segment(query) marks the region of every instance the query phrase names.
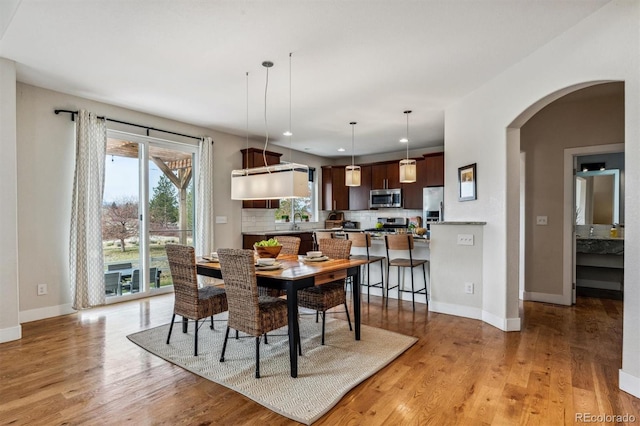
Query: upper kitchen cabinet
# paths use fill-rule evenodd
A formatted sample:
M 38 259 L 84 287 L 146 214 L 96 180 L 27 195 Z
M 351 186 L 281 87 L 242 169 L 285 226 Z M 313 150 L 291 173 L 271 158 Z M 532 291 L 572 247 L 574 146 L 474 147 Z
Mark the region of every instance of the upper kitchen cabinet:
M 397 161 L 392 162 L 373 164 L 371 167 L 371 189 L 395 189 L 400 188 L 399 175 L 399 162 Z
M 251 148 L 241 150 L 243 168 L 265 167 L 265 158 L 268 165 L 280 164 L 280 158 L 282 154 L 265 150 L 263 155 L 263 149 Z M 279 200 L 246 200 L 242 202 L 244 208 L 279 208 Z
M 444 151 L 439 153 L 429 154 L 425 154 L 424 156 L 426 163 L 425 162 L 426 170 L 426 181 L 424 186 L 430 187 L 431 186 L 444 186 Z
M 345 166 L 322 166 L 322 210 L 349 210 L 349 188 L 345 184 Z
M 350 210 L 369 210 L 369 201 L 371 186 L 371 182 L 372 166 L 368 165 L 361 165 L 361 185 L 357 187 L 348 187 L 349 195 L 349 206 Z

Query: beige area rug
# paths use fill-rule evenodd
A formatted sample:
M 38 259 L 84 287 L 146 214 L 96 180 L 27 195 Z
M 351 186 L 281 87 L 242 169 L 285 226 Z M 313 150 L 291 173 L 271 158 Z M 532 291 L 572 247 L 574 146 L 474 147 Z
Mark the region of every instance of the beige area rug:
M 133 342 L 149 352 L 205 378 L 213 381 L 240 393 L 271 410 L 301 423 L 311 424 L 332 408 L 350 390 L 383 368 L 415 343 L 417 338 L 363 325 L 360 341 L 355 341 L 354 332 L 350 332 L 346 321 L 327 318 L 325 346 L 320 345 L 321 323 L 315 323 L 315 315 L 302 315 L 300 320 L 303 354 L 298 360 L 298 378 L 291 378 L 290 371 L 286 328 L 269 334 L 267 346 L 261 341 L 261 379 L 255 379 L 255 339 L 251 337 L 234 339 L 234 330 L 230 332 L 224 363 L 219 362 L 226 326 L 226 322 L 216 321 L 216 330 L 210 330 L 208 321 L 199 331 L 199 357 L 193 357 L 193 324 L 186 335 L 182 333 L 181 324 L 177 319 L 173 331 L 170 345 L 165 344 L 169 325 L 158 327 L 126 336 Z M 214 319 L 227 318 L 225 312 Z

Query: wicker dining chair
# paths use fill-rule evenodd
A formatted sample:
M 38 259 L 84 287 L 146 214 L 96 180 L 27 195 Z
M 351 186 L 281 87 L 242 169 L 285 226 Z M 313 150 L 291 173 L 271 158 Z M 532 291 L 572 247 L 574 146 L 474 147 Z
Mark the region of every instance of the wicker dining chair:
M 288 325 L 288 309 L 286 300 L 269 296 L 259 296 L 256 278 L 253 251 L 237 249 L 218 249 L 218 255 L 222 274 L 225 284 L 229 308 L 228 323 L 221 355 L 220 362 L 225 362 L 225 353 L 230 329 L 232 328 L 255 337 L 256 364 L 255 377 L 260 379 L 260 353 L 259 349 L 261 336 L 271 331 Z
M 298 255 L 301 242 L 301 240 L 299 237 L 289 236 L 279 236 L 275 238 L 282 246 L 280 253 L 282 255 Z
M 198 356 L 198 338 L 199 320 L 204 318 L 211 317 L 211 329 L 214 328 L 213 316 L 228 310 L 227 301 L 225 290 L 217 287 L 209 286 L 198 289 L 197 270 L 194 247 L 175 244 L 166 244 L 166 250 L 175 293 L 174 310 L 166 343 L 169 344 L 173 326 L 176 315 L 181 315 L 184 319 L 195 320 L 194 356 Z M 183 332 L 187 331 L 185 326 Z
M 352 243 L 352 247 L 365 248 L 366 250 L 366 254 L 355 255 L 351 254 L 351 259 L 364 260 L 368 263 L 363 266 L 363 270 L 366 266 L 367 278 L 366 282 L 361 282 L 361 285 L 367 287 L 367 303 L 370 303 L 370 288 L 372 287 L 381 288 L 383 297 L 384 295 L 384 264 L 385 256 L 381 256 L 371 255 L 369 251 L 371 244 L 371 235 L 367 233 L 360 233 L 348 232 L 347 237 Z M 380 266 L 381 282 L 371 283 L 370 264 L 380 262 Z
M 314 231 L 313 235 L 314 243 L 314 250 L 319 250 L 319 241 L 322 239 L 332 239 L 336 236 L 334 232 L 326 231 Z
M 283 246 L 279 254 L 280 255 L 298 255 L 301 242 L 301 240 L 299 237 L 287 236 L 279 236 L 275 239 Z M 285 290 L 264 287 L 258 286 L 259 296 L 264 296 L 281 297 L 287 295 Z
M 322 333 L 321 344 L 325 345 L 325 335 L 326 311 L 332 308 L 344 304 L 350 331 L 352 330 L 348 308 L 346 300 L 345 279 L 339 280 L 303 289 L 298 292 L 298 305 L 316 311 L 316 322 L 318 318 L 318 313 L 322 314 Z M 352 241 L 343 239 L 327 238 L 319 239 L 319 248 L 322 253 L 331 259 L 349 259 Z

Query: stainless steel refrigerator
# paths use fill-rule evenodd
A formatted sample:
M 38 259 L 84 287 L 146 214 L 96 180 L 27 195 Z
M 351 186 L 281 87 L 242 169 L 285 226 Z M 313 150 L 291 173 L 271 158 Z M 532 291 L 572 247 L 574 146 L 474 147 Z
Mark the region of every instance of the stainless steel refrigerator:
M 428 222 L 438 222 L 444 220 L 444 206 L 443 202 L 444 194 L 444 187 L 428 187 L 423 189 L 423 222 L 425 227 L 429 230 Z

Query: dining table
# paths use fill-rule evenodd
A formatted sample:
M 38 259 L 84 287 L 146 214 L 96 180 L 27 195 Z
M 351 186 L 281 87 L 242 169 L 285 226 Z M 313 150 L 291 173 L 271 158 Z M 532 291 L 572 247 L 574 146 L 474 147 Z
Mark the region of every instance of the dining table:
M 354 317 L 355 340 L 360 340 L 361 335 L 360 278 L 360 266 L 367 262 L 363 260 L 351 259 L 329 259 L 322 261 L 315 261 L 304 256 L 292 255 L 279 255 L 276 260 L 280 266 L 278 269 L 265 270 L 256 266 L 256 280 L 258 286 L 284 290 L 286 291 L 288 309 L 288 328 L 290 367 L 290 376 L 296 378 L 298 374 L 298 338 L 299 334 L 298 313 L 298 290 L 352 277 L 352 290 Z M 197 271 L 199 275 L 223 279 L 219 262 L 203 259 L 197 262 Z

